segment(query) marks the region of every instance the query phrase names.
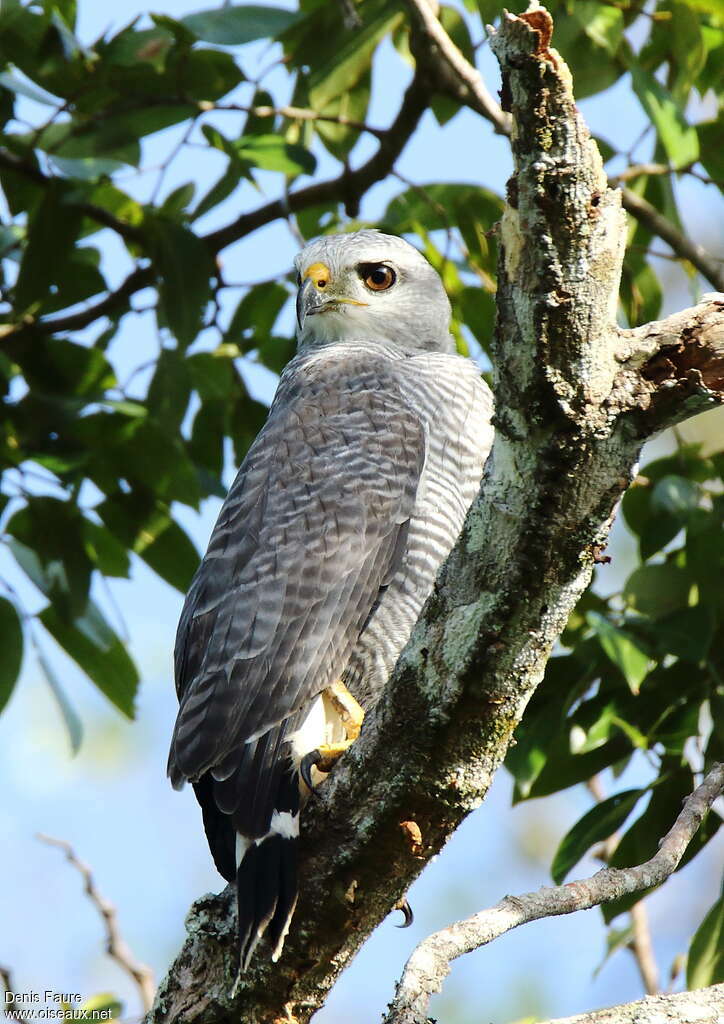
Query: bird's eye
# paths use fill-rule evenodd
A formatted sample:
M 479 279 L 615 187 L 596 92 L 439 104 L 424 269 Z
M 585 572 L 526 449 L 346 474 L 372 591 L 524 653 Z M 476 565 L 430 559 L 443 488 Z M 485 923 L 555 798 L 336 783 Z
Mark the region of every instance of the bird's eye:
M 302 282 L 302 278 L 301 274 L 298 270 L 296 276 L 296 284 L 298 288 L 301 287 Z
M 360 276 L 367 287 L 374 291 L 381 291 L 388 290 L 396 282 L 397 276 L 394 270 L 389 266 L 385 264 L 361 264 L 359 268 Z

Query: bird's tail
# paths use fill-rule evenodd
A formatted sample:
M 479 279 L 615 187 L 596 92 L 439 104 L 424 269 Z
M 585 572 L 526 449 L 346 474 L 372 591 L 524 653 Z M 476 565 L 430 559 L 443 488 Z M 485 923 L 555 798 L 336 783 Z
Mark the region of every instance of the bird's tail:
M 300 797 L 298 775 L 290 757 L 281 773 L 268 833 L 253 840 L 237 834 L 237 868 L 236 875 L 240 972 L 246 971 L 257 944 L 265 933 L 273 948 L 272 959 L 276 961 L 281 953 L 298 897 L 298 856 Z

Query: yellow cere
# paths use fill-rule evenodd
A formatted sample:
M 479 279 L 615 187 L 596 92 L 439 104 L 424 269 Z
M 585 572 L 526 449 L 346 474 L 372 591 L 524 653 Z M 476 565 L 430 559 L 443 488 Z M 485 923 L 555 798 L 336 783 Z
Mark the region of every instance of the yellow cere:
M 320 261 L 311 265 L 306 271 L 304 277 L 312 280 L 315 286 L 319 289 L 325 288 L 331 279 L 331 273 L 328 267 Z

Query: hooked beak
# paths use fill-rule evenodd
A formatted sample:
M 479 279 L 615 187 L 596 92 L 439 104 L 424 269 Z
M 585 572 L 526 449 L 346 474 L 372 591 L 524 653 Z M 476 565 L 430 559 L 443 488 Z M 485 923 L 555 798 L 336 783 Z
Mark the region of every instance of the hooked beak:
M 303 330 L 305 321 L 308 316 L 324 313 L 338 308 L 342 305 L 366 306 L 367 303 L 331 294 L 322 294 L 312 278 L 307 278 L 302 284 L 298 291 L 296 302 L 296 315 L 300 331 Z

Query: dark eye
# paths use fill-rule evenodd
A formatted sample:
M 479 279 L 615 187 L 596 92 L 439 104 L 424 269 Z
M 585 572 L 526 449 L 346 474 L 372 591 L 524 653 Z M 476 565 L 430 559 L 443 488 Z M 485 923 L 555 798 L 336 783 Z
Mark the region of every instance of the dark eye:
M 359 268 L 360 275 L 366 286 L 373 291 L 383 291 L 388 289 L 396 282 L 397 276 L 395 272 L 390 266 L 383 264 L 362 264 Z
M 298 288 L 301 287 L 302 281 L 301 273 L 297 270 L 296 279 L 296 284 Z

